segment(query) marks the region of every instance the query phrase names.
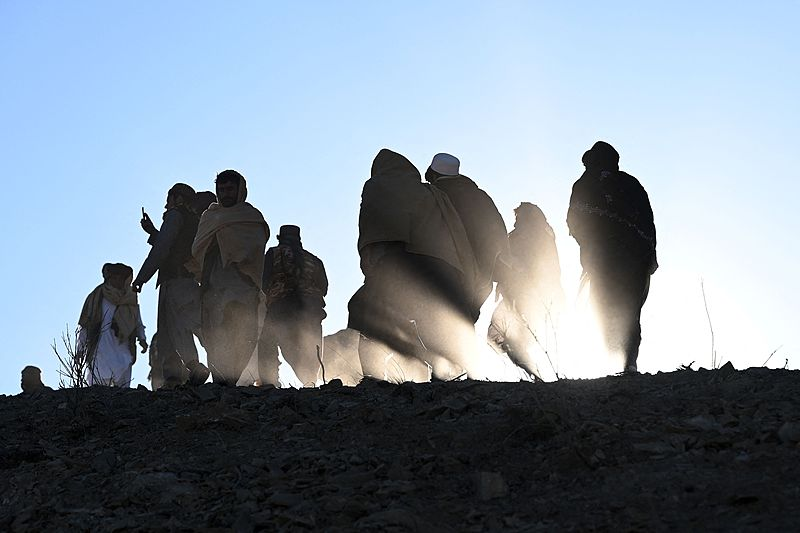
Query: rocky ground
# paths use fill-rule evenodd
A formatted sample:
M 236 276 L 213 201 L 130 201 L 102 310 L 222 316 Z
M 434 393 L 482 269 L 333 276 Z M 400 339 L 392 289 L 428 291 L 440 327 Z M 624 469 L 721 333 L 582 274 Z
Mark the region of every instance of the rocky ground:
M 0 531 L 102 530 L 197 531 L 311 530 L 334 531 L 658 531 L 662 530 L 795 531 L 800 522 L 795 509 L 800 501 L 800 372 L 757 368 L 739 372 L 729 367 L 716 371 L 691 371 L 546 383 L 498 383 L 468 382 L 393 385 L 369 381 L 353 388 L 332 383 L 315 390 L 227 389 L 212 385 L 168 391 L 93 389 L 52 391 L 30 396 L 0 397 Z

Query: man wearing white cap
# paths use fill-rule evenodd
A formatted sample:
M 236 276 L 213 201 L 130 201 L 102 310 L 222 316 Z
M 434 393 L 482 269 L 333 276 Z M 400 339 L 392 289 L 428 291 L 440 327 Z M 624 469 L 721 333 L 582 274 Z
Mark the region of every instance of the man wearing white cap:
M 471 317 L 474 323 L 478 319 L 482 305 L 491 292 L 493 283 L 496 279 L 495 266 L 498 257 L 502 254 L 508 255 L 509 248 L 506 227 L 502 217 L 490 196 L 476 185 L 474 181 L 460 173 L 460 162 L 455 156 L 445 153 L 439 153 L 434 156 L 430 166 L 425 174 L 425 180 L 447 195 L 461 219 L 477 261 L 477 270 L 475 283 L 468 297 L 470 308 L 465 310 Z

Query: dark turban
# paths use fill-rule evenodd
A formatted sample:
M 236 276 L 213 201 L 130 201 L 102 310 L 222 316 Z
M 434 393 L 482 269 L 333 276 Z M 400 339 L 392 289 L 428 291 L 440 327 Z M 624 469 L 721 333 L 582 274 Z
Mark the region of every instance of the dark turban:
M 613 146 L 603 141 L 597 141 L 591 149 L 584 153 L 582 160 L 584 166 L 588 169 L 603 171 L 606 170 L 619 170 L 619 154 Z
M 133 270 L 130 266 L 120 263 L 105 263 L 102 268 L 102 272 L 103 278 L 107 280 L 111 276 L 116 275 L 120 275 L 127 279 L 133 276 Z

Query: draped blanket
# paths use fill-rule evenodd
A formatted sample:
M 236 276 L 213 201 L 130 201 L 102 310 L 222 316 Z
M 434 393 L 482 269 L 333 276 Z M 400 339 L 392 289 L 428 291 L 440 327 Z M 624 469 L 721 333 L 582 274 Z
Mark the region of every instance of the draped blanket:
M 112 319 L 112 326 L 115 335 L 121 343 L 128 343 L 136 333 L 139 321 L 138 296 L 130 287 L 131 279 L 127 279 L 123 289 L 116 289 L 107 282 L 99 285 L 89 294 L 84 303 L 78 323 L 92 337 L 96 336 L 103 321 L 102 310 L 102 302 L 104 298 L 116 306 L 116 310 Z
M 235 264 L 240 272 L 252 281 L 255 286 L 260 287 L 263 270 L 263 259 L 265 246 L 269 236 L 269 228 L 260 211 L 247 202 L 240 202 L 231 207 L 224 207 L 217 203 L 211 204 L 201 217 L 192 249 L 192 254 L 202 272 L 207 251 L 214 242 L 218 245 L 223 266 Z
M 421 182 L 421 175 L 411 162 L 398 153 L 383 148 L 373 162 L 371 178 L 364 184 L 359 221 L 359 234 L 358 247 L 359 251 L 369 244 L 381 242 L 403 242 L 408 252 L 441 259 L 463 273 L 465 285 L 471 286 L 476 282 L 476 260 L 463 225 L 451 202 L 444 193 Z

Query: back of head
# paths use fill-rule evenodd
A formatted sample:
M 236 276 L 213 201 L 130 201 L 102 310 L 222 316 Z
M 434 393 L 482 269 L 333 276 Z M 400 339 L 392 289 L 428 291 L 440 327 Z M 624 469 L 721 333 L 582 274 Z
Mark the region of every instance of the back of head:
M 396 152 L 384 148 L 378 153 L 373 162 L 371 170 L 371 175 L 373 178 L 378 177 L 408 177 L 416 179 L 416 181 L 421 181 L 421 175 L 414 165 L 404 156 Z
M 216 194 L 210 191 L 201 191 L 195 194 L 194 200 L 191 205 L 192 211 L 198 215 L 202 214 L 211 204 L 217 201 Z
M 544 227 L 548 225 L 546 218 L 542 210 L 536 205 L 529 202 L 521 202 L 521 204 L 514 210 L 516 218 L 515 227 L 523 226 L 532 227 Z
M 184 205 L 189 206 L 193 203 L 196 195 L 195 191 L 192 187 L 187 184 L 183 183 L 177 183 L 172 186 L 168 192 L 168 195 L 178 198 L 182 199 Z
M 38 367 L 29 365 L 22 370 L 21 377 L 21 387 L 23 392 L 28 393 L 35 392 L 44 388 L 44 386 L 41 380 L 41 371 Z
M 584 153 L 582 161 L 587 170 L 596 171 L 612 171 L 619 170 L 619 154 L 613 146 L 606 142 L 602 141 L 597 141 L 590 150 Z

